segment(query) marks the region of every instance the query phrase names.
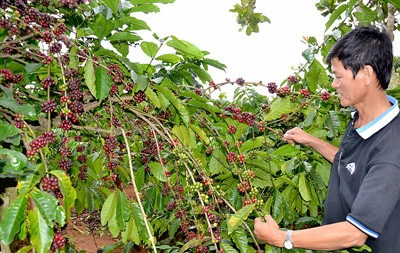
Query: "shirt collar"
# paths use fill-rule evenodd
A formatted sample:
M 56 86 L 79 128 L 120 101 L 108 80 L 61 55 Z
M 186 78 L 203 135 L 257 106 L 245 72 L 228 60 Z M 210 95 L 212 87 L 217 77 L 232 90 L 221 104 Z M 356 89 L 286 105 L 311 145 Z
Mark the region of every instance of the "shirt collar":
M 374 134 L 391 122 L 399 113 L 398 101 L 394 98 L 390 96 L 387 96 L 388 101 L 393 105 L 388 109 L 385 112 L 375 119 L 367 124 L 361 127 L 356 129 L 357 133 L 364 139 L 367 139 Z M 353 118 L 356 111 L 352 113 Z

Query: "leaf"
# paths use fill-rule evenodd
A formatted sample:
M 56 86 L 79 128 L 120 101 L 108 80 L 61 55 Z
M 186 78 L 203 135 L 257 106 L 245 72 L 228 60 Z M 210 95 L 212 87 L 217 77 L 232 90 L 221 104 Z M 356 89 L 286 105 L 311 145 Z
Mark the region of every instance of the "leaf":
M 225 158 L 223 153 L 219 150 L 214 150 L 211 158 L 209 164 L 209 171 L 211 174 L 212 175 L 219 174 L 223 172 L 224 172 L 225 168 L 223 164 L 223 161 L 225 161 Z
M 116 215 L 117 223 L 119 227 L 122 231 L 126 230 L 126 222 L 129 221 L 130 216 L 130 212 L 128 202 L 128 200 L 126 196 L 123 192 L 119 191 L 117 192 L 117 196 Z
M 25 219 L 25 211 L 27 204 L 27 199 L 26 195 L 20 195 L 11 205 L 11 206 L 7 208 L 2 218 L 2 222 L 0 224 L 0 238 L 3 243 L 7 245 L 13 242 L 15 235 L 19 232 L 21 224 Z
M 138 19 L 134 17 L 126 16 L 120 18 L 119 19 L 114 21 L 117 27 L 123 27 L 124 25 L 128 26 L 131 30 L 150 30 L 150 28 L 145 21 Z
M 182 121 L 186 124 L 184 125 L 188 125 L 190 118 L 189 119 L 189 114 L 185 107 L 180 100 L 176 98 L 173 92 L 166 87 L 160 86 L 156 86 L 155 88 L 164 95 L 175 108 L 179 113 L 182 119 Z
M 120 2 L 120 0 L 104 0 L 104 3 L 112 10 L 114 14 L 117 14 L 118 12 L 118 6 Z
M 282 117 L 282 114 L 287 114 L 293 111 L 294 107 L 294 106 L 293 102 L 292 104 L 289 98 L 277 98 L 271 103 L 270 107 L 270 111 L 265 115 L 264 120 L 269 121 L 271 121 Z
M 180 40 L 177 38 L 173 36 L 172 35 L 172 40 L 169 40 L 166 44 L 171 47 L 182 53 L 184 55 L 190 58 L 194 58 L 201 59 L 205 56 L 204 55 L 200 50 L 199 48 L 198 48 L 194 45 L 184 40 Z
M 314 59 L 312 63 L 310 66 L 309 70 L 306 75 L 306 80 L 308 84 L 308 87 L 311 93 L 316 93 L 316 92 L 319 87 L 326 88 L 330 86 L 329 80 L 325 70 L 324 68 L 319 61 L 315 60 Z
M 161 55 L 154 59 L 159 60 L 163 62 L 173 63 L 177 63 L 181 61 L 181 58 L 178 56 L 174 54 L 165 54 Z
M 286 144 L 274 150 L 273 153 L 275 155 L 285 156 L 290 157 L 295 157 L 297 154 L 297 148 L 295 147 L 291 144 Z
M 128 42 L 136 42 L 142 40 L 142 39 L 140 36 L 132 34 L 133 33 L 125 32 L 117 32 L 107 38 L 110 42 L 117 42 L 121 41 Z
M 94 31 L 94 33 L 97 37 L 99 41 L 103 40 L 105 36 L 106 37 L 107 37 L 115 27 L 114 23 L 107 20 L 106 19 L 103 15 L 96 15 L 98 16 L 95 22 L 92 27 L 95 28 Z
M 259 136 L 254 139 L 250 139 L 244 142 L 240 147 L 241 154 L 242 153 L 244 153 L 250 150 L 257 148 L 262 147 L 264 142 L 266 139 L 267 138 L 263 136 Z
M 28 161 L 26 156 L 20 152 L 17 151 L 4 148 L 3 148 L 1 149 L 0 150 L 0 161 L 2 160 L 6 160 L 7 162 L 7 166 L 10 167 L 15 170 L 19 170 L 23 169 L 26 165 Z M 0 171 L 1 173 L 1 169 Z
M 220 246 L 221 244 L 221 248 L 222 248 L 224 253 L 238 253 L 238 251 L 236 250 L 229 244 L 225 241 L 221 241 Z
M 346 11 L 347 7 L 346 4 L 343 4 L 335 9 L 330 16 L 328 21 L 325 25 L 325 32 L 327 31 L 336 20 L 338 20 L 338 19 L 342 13 Z
M 102 226 L 105 226 L 111 219 L 115 211 L 116 207 L 116 192 L 112 192 L 107 198 L 102 207 L 101 212 L 101 222 Z
M 235 230 L 232 235 L 232 238 L 240 252 L 246 253 L 247 251 L 248 242 L 247 235 L 244 230 L 245 229 L 239 228 Z
M 137 171 L 136 170 L 134 174 L 136 186 L 138 190 L 139 191 L 140 191 L 144 184 L 145 172 L 144 166 L 140 167 Z
M 254 210 L 255 206 L 254 204 L 250 204 L 252 205 L 247 205 L 242 208 L 239 210 L 228 219 L 228 235 L 230 234 L 238 228 L 243 222 L 243 221 L 247 219 L 248 215 L 250 215 L 253 210 Z
M 93 96 L 93 97 L 98 98 L 96 93 L 95 76 L 94 70 L 93 63 L 91 59 L 87 60 L 84 68 L 84 72 L 85 82 L 90 91 Z
M 152 87 L 147 87 L 144 93 L 145 93 L 146 96 L 149 100 L 152 105 L 157 108 L 160 108 L 161 106 L 160 99 L 159 101 L 157 94 L 150 88 Z
M 189 69 L 193 71 L 203 83 L 210 82 L 212 79 L 209 73 L 203 69 L 201 69 L 198 65 L 190 63 L 186 63 L 188 64 L 184 64 L 180 65 L 180 68 L 185 69 Z
M 49 227 L 53 227 L 54 225 L 54 221 L 56 218 L 56 208 L 58 204 L 58 202 L 56 198 L 48 193 L 37 189 L 34 189 L 30 194 L 35 205 L 38 209 L 41 215 L 46 221 Z
M 95 85 L 96 89 L 95 94 L 94 96 L 101 101 L 105 99 L 109 94 L 111 87 L 111 85 L 113 81 L 111 76 L 107 73 L 108 71 L 104 68 L 99 66 L 96 70 L 95 75 Z M 92 90 L 90 90 L 92 94 L 93 96 Z
M 154 58 L 156 55 L 159 49 L 156 43 L 150 42 L 145 41 L 140 44 L 141 48 L 145 54 L 151 58 Z
M 16 113 L 20 113 L 26 118 L 24 119 L 33 120 L 37 120 L 37 114 L 35 109 L 32 104 L 28 104 L 20 105 L 15 99 L 2 96 L 1 98 L 0 96 L 0 106 L 7 108 Z
M 39 210 L 35 207 L 32 211 L 30 211 L 27 218 L 29 222 L 30 242 L 35 246 L 35 252 L 42 253 L 48 253 L 50 250 L 54 235 L 53 228 L 49 227 L 45 220 L 40 214 Z
M 134 89 L 135 92 L 142 91 L 144 91 L 148 86 L 148 81 L 146 77 L 142 75 L 137 74 L 137 73 L 133 71 L 131 72 L 132 80 L 135 82 Z
M 210 141 L 208 137 L 204 131 L 198 126 L 197 125 L 189 124 L 189 127 L 199 136 L 202 141 L 203 139 L 204 144 L 207 145 L 211 142 Z
M 213 114 L 217 113 L 221 113 L 222 111 L 221 109 L 216 106 L 206 103 L 193 99 L 186 104 L 197 107 L 198 108 L 203 109 Z
M 39 70 L 42 65 L 43 67 L 43 63 L 29 63 L 31 64 L 27 64 L 25 67 L 25 71 L 28 73 L 32 73 L 38 70 L 38 68 Z
M 63 196 L 64 205 L 66 213 L 66 220 L 68 221 L 70 217 L 71 213 L 71 209 L 74 205 L 76 197 L 76 192 L 70 181 L 70 177 L 66 175 L 64 171 L 58 170 L 54 170 L 50 172 L 50 173 L 56 176 L 58 179 L 59 184 L 61 192 L 62 192 Z
M 163 182 L 166 182 L 167 180 L 167 178 L 162 167 L 160 163 L 156 162 L 152 162 L 148 164 L 151 172 L 155 177 L 157 179 Z
M 304 173 L 303 172 L 300 176 L 299 181 L 299 190 L 300 194 L 304 201 L 311 201 L 311 198 Z
M 169 3 L 172 3 L 176 1 L 174 0 L 131 0 L 129 1 L 133 4 L 139 5 L 140 4 L 144 4 L 161 3 L 165 4 Z
M 336 112 L 332 111 L 329 111 L 324 120 L 324 124 L 328 129 L 328 137 L 331 138 L 335 137 L 339 134 L 340 124 L 340 120 Z

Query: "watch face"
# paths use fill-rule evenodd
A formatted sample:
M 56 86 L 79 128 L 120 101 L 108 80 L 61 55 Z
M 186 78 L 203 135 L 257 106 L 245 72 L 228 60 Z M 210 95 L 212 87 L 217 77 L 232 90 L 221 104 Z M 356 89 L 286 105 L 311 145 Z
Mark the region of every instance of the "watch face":
M 291 241 L 287 240 L 285 242 L 284 240 L 284 245 L 285 249 L 293 249 L 293 243 Z

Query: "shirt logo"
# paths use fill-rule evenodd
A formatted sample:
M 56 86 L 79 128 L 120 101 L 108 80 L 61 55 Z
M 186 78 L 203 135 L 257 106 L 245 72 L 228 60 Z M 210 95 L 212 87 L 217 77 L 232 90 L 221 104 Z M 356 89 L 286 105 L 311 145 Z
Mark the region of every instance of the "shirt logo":
M 354 173 L 355 169 L 355 163 L 350 163 L 346 165 L 346 169 L 349 171 L 351 175 Z

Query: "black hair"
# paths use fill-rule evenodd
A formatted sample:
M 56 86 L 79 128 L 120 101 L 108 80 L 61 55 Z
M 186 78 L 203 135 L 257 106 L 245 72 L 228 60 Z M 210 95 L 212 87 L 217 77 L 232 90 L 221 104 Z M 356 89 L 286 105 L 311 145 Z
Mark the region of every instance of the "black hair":
M 351 31 L 338 40 L 331 49 L 326 59 L 326 63 L 330 64 L 332 59 L 337 57 L 339 61 L 341 61 L 345 69 L 349 69 L 352 70 L 354 79 L 360 69 L 369 64 L 373 69 L 379 82 L 380 88 L 386 90 L 390 82 L 393 64 L 393 51 L 391 39 L 387 32 L 384 28 L 373 25 L 368 26 L 360 26 Z

